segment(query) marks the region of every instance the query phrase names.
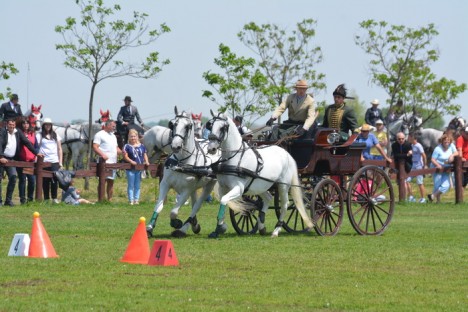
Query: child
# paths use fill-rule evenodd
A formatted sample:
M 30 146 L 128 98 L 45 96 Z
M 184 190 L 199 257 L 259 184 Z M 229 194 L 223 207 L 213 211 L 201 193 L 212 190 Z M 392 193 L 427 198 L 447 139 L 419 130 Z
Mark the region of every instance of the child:
M 412 144 L 412 170 L 416 170 L 423 169 L 426 165 L 426 155 L 423 148 L 421 144 L 417 142 L 416 134 L 410 133 L 408 137 L 408 141 Z M 423 175 L 416 176 L 416 181 L 419 188 L 420 198 L 418 203 L 426 203 L 425 196 L 425 189 L 423 181 Z M 407 177 L 407 192 L 409 196 L 409 202 L 415 202 L 416 200 L 413 195 L 412 188 L 410 183 L 413 177 Z
M 90 201 L 80 197 L 79 193 L 81 193 L 73 186 L 74 184 L 74 180 L 72 179 L 70 183 L 70 185 L 67 190 L 63 190 L 62 193 L 62 202 L 64 202 L 67 204 L 75 205 L 84 204 L 94 204 L 94 203 Z

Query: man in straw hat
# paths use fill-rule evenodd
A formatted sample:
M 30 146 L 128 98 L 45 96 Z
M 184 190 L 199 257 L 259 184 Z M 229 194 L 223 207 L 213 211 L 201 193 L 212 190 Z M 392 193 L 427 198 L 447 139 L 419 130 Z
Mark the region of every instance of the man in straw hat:
M 294 87 L 296 89 L 296 93 L 291 94 L 276 108 L 271 117 L 266 124 L 267 126 L 271 126 L 276 119 L 280 116 L 288 109 L 288 120 L 284 121 L 281 127 L 282 129 L 289 128 L 292 126 L 303 126 L 301 127 L 297 127 L 296 134 L 306 137 L 311 137 L 311 133 L 316 116 L 315 111 L 315 102 L 312 96 L 306 93 L 308 86 L 307 80 L 298 80 Z M 305 135 L 306 131 L 309 133 Z
M 341 84 L 333 91 L 334 103 L 330 105 L 326 108 L 322 127 L 325 127 L 338 129 L 341 133 L 342 139 L 347 140 L 349 136 L 349 132 L 357 131 L 358 125 L 356 116 L 354 111 L 350 106 L 346 106 L 345 99 L 353 99 L 347 96 L 347 91 L 344 84 Z
M 379 100 L 378 99 L 374 99 L 374 100 L 370 102 L 372 106 L 366 110 L 365 118 L 365 122 L 370 125 L 375 126 L 376 126 L 376 121 L 380 119 L 381 120 L 383 119 L 383 115 L 381 110 L 378 108 L 379 104 Z

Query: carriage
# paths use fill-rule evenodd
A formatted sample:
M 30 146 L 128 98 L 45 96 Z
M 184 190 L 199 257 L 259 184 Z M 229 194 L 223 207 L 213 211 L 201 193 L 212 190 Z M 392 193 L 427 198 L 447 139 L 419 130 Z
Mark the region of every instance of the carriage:
M 291 139 L 282 141 L 281 146 L 287 150 L 296 161 L 303 192 L 303 198 L 307 209 L 314 224 L 314 228 L 318 235 L 325 236 L 335 235 L 340 229 L 344 216 L 345 204 L 350 222 L 357 233 L 361 235 L 380 235 L 385 231 L 391 221 L 394 210 L 394 192 L 390 178 L 382 168 L 377 166 L 361 166 L 361 153 L 365 147 L 365 143 L 356 143 L 357 134 L 352 135 L 346 142 L 340 142 L 338 133 L 333 129 L 319 128 L 313 139 Z M 257 222 L 263 203 L 259 196 L 249 196 L 244 195 L 243 200 L 253 203 L 255 208 L 240 212 L 230 209 L 230 218 L 233 227 L 238 234 L 255 234 L 258 230 Z M 289 201 L 287 214 L 282 225 L 287 232 L 303 232 L 307 229 L 293 202 Z M 273 197 L 271 209 L 275 210 L 277 217 L 280 215 L 279 196 L 275 185 L 269 190 Z M 277 144 L 275 141 L 257 141 L 249 142 L 260 148 L 266 145 Z

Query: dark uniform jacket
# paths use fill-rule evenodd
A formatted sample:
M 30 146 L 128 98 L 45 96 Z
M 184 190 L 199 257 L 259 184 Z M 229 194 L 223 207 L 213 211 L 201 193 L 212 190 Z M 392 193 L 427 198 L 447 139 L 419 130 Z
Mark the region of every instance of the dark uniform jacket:
M 0 107 L 0 117 L 4 120 L 16 119 L 17 117 L 22 116 L 23 116 L 21 109 L 21 105 L 20 104 L 16 104 L 14 105 L 14 109 L 11 107 L 10 102 L 5 102 L 7 103 L 3 103 Z
M 140 124 L 142 124 L 142 121 L 138 111 L 137 107 L 132 105 L 126 106 L 125 105 L 121 107 L 117 117 L 117 121 L 120 123 L 124 122 L 128 122 L 130 124 L 134 124 L 135 122 L 135 118 L 137 119 Z
M 375 126 L 376 121 L 380 119 L 383 120 L 384 118 L 381 110 L 377 108 L 376 109 L 370 108 L 368 108 L 365 115 L 365 122 L 370 125 Z
M 393 157 L 395 161 L 395 165 L 398 166 L 398 162 L 401 160 L 405 160 L 405 169 L 406 173 L 410 172 L 412 168 L 412 155 L 408 155 L 408 151 L 412 151 L 412 144 L 406 141 L 401 145 L 397 142 L 395 142 L 391 145 L 392 153 Z
M 358 128 L 357 119 L 355 114 L 352 108 L 345 105 L 339 110 L 343 110 L 343 112 L 341 116 L 340 129 L 338 129 L 342 132 L 347 133 L 350 131 L 353 132 Z M 330 122 L 331 115 L 335 106 L 333 103 L 332 105 L 330 105 L 326 108 L 322 126 L 325 127 L 330 127 L 332 126 Z

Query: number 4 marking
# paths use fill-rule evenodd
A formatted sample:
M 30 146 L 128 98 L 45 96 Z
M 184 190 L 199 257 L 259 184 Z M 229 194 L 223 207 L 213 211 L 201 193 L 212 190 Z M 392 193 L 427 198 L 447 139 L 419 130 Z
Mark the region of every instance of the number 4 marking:
M 161 257 L 162 246 L 160 246 L 155 256 L 158 260 L 159 261 Z

